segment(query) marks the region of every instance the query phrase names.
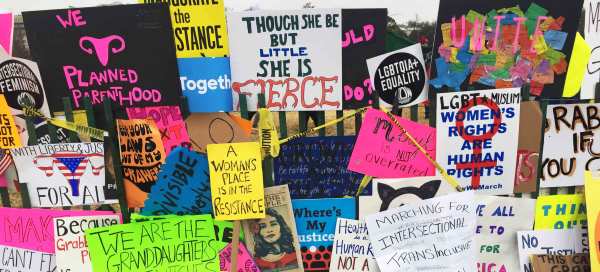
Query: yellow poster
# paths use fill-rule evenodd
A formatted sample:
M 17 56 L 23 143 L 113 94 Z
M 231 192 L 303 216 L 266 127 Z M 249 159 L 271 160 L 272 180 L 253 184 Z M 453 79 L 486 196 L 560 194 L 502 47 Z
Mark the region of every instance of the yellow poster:
M 570 194 L 568 195 L 548 195 L 538 197 L 536 204 L 535 219 L 535 230 L 552 229 L 563 229 L 580 228 L 587 224 L 586 207 L 584 196 L 583 194 Z
M 203 57 L 223 57 L 228 55 L 228 41 L 224 7 L 223 0 L 202 0 L 180 1 L 150 0 L 138 0 L 139 3 L 155 3 L 164 2 L 170 4 L 170 13 L 173 29 L 175 45 L 178 58 Z
M 257 219 L 265 217 L 265 209 L 264 194 L 260 147 L 259 142 L 246 142 L 244 143 L 212 144 L 207 145 L 207 153 L 209 164 L 210 179 L 213 209 L 216 220 L 230 220 Z
M 13 117 L 10 112 L 7 102 L 4 95 L 0 95 L 0 149 L 5 149 L 21 147 L 20 137 Z
M 600 199 L 597 198 L 600 196 L 600 172 L 597 171 L 591 172 L 586 171 L 585 176 L 585 192 L 587 204 L 588 224 L 589 245 L 590 257 L 591 271 L 600 271 L 600 222 L 599 218 L 600 208 Z

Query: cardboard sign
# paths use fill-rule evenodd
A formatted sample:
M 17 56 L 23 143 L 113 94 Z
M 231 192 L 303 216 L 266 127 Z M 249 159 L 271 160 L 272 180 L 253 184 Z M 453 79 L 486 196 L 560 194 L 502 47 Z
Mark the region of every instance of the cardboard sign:
M 218 251 L 212 245 L 215 240 L 213 228 L 213 221 L 210 215 L 195 215 L 191 216 L 182 216 L 166 219 L 136 223 L 117 225 L 86 230 L 85 234 L 92 263 L 93 271 L 106 271 L 117 270 L 122 272 L 133 271 L 143 271 L 154 270 L 163 271 L 176 268 L 185 271 L 218 271 L 219 265 Z M 191 254 L 183 254 L 184 250 Z
M 585 37 L 585 41 L 592 49 L 590 58 L 585 70 L 580 93 L 580 99 L 595 99 L 595 91 L 596 85 L 600 80 L 600 70 L 598 65 L 600 57 L 600 34 L 599 21 L 597 20 L 598 8 L 600 5 L 600 1 L 596 0 L 585 0 L 583 5 L 584 11 L 584 27 L 583 36 Z
M 190 140 L 186 129 L 186 125 L 182 116 L 180 108 L 177 106 L 155 106 L 157 107 L 133 108 L 126 108 L 129 119 L 145 119 L 149 118 L 153 119 L 160 132 L 163 145 L 167 155 L 176 147 L 181 145 L 190 146 Z
M 89 143 L 70 143 L 29 146 L 10 150 L 19 175 L 19 181 L 27 184 L 32 207 L 56 207 L 101 204 L 105 199 L 104 193 L 107 189 L 105 180 L 104 147 L 102 142 L 93 142 Z
M 128 206 L 131 208 L 136 207 L 142 207 L 158 177 L 161 164 L 165 161 L 166 156 L 164 148 L 162 144 L 160 133 L 153 120 L 149 119 L 143 119 L 125 120 L 117 119 L 117 129 L 119 138 L 120 150 L 120 157 L 122 165 L 124 181 Z
M 435 168 L 423 154 L 408 139 L 384 112 L 369 108 L 366 113 L 355 145 L 348 166 L 349 170 L 376 177 L 383 178 L 395 178 L 425 176 L 431 176 L 435 175 Z M 403 118 L 396 118 L 405 130 L 435 159 L 436 142 L 435 139 L 435 129 Z
M 530 272 L 534 271 L 530 262 L 530 256 L 533 255 L 547 254 L 558 255 L 571 255 L 577 253 L 582 253 L 587 242 L 587 238 L 582 238 L 582 229 L 571 229 L 569 230 L 547 230 L 525 231 L 519 231 L 517 234 L 517 240 L 519 256 L 520 268 L 520 272 Z
M 249 142 L 245 143 L 225 144 L 211 144 L 207 145 L 211 192 L 214 215 L 216 220 L 237 220 L 259 218 L 264 218 L 265 214 L 265 198 L 263 188 L 263 179 L 260 147 L 257 142 Z
M 240 110 L 239 95 L 246 95 L 248 111 L 257 111 L 258 93 L 265 93 L 266 108 L 276 111 L 307 111 L 342 110 L 342 51 L 341 30 L 342 26 L 341 9 L 304 9 L 286 11 L 252 11 L 228 13 L 227 22 L 230 41 L 231 72 L 233 81 L 232 86 L 235 110 Z
M 414 271 L 423 271 L 435 267 L 440 270 L 453 271 L 475 271 L 476 256 L 474 236 L 476 223 L 474 199 L 474 192 L 464 192 L 416 202 L 365 217 L 374 254 L 381 271 L 397 271 L 401 270 Z
M 5 96 L 0 94 L 0 149 L 7 149 L 21 147 L 21 142 L 20 138 L 15 121 L 6 101 Z
M 228 54 L 227 30 L 225 24 L 225 18 L 223 1 L 216 1 L 195 1 L 173 2 L 170 6 L 170 11 L 176 50 L 178 58 L 203 57 L 220 57 Z M 138 0 L 139 3 L 160 3 L 165 1 L 153 0 Z M 167 1 L 166 3 L 172 3 Z
M 587 218 L 589 234 L 589 244 L 590 262 L 594 271 L 600 270 L 600 216 L 600 204 L 597 198 L 600 192 L 600 177 L 599 172 L 596 171 L 592 172 L 586 172 L 585 179 L 585 193 L 587 212 L 588 217 Z
M 373 104 L 372 96 L 373 90 L 366 62 L 367 59 L 377 56 L 385 52 L 385 44 L 387 9 L 342 9 L 342 72 L 343 94 L 343 109 L 354 109 Z
M 161 167 L 157 182 L 152 188 L 148 198 L 141 213 L 143 215 L 192 214 L 208 214 L 212 212 L 211 203 L 210 186 L 208 172 L 208 161 L 206 155 L 191 151 L 183 147 L 176 147 L 166 159 L 165 163 Z
M 292 204 L 302 253 L 303 257 L 304 271 L 329 271 L 336 223 L 336 219 L 341 217 L 346 218 L 356 218 L 356 203 L 354 198 L 323 198 L 321 199 L 296 199 L 292 200 Z
M 89 97 L 97 114 L 105 112 L 101 102 L 108 98 L 117 108 L 165 105 L 178 105 L 181 93 L 168 6 L 164 5 L 145 5 L 139 4 L 95 7 L 87 8 L 23 12 L 23 19 L 28 35 L 27 39 L 33 57 L 38 61 L 46 88 L 53 91 L 53 95 L 47 97 L 51 111 L 61 111 L 63 108 L 62 97 L 71 97 L 75 108 L 82 106 L 82 98 Z M 98 122 L 105 119 L 98 117 Z M 105 124 L 97 124 L 101 127 Z
M 55 271 L 57 270 L 56 259 L 54 254 L 32 250 L 8 246 L 0 245 L 0 255 L 3 261 L 0 264 L 0 271 L 36 272 L 44 272 Z
M 256 264 L 243 243 L 240 243 L 238 250 L 238 272 L 256 272 L 260 271 L 259 267 Z M 220 271 L 230 271 L 231 267 L 231 261 L 232 247 L 229 243 L 224 249 L 219 252 L 220 264 Z
M 57 268 L 61 271 L 71 271 L 92 272 L 92 268 L 84 232 L 86 229 L 109 226 L 118 224 L 122 221 L 120 215 L 105 215 L 101 216 L 60 217 L 53 220 L 54 228 L 54 240 Z
M 275 184 L 288 184 L 292 198 L 314 198 L 341 197 L 355 194 L 362 178 L 360 174 L 350 171 L 346 167 L 352 150 L 354 146 L 354 136 L 333 136 L 328 137 L 303 137 L 296 139 L 281 146 L 280 155 L 274 159 Z M 365 193 L 371 193 L 369 188 Z
M 456 179 L 465 190 L 476 190 L 481 193 L 488 194 L 509 194 L 513 192 L 518 143 L 520 106 L 520 88 L 502 89 L 445 93 L 439 93 L 437 97 L 437 144 L 446 147 L 437 149 L 436 157 L 449 174 Z
M 544 136 L 544 146 L 542 164 L 542 172 L 540 178 L 540 188 L 583 185 L 584 177 L 584 171 L 597 169 L 600 165 L 599 157 L 593 154 L 598 150 L 597 134 L 600 130 L 600 123 L 595 121 L 597 117 L 595 113 L 600 110 L 600 103 L 594 104 L 580 104 L 548 105 L 547 109 L 546 120 L 547 124 Z
M 226 113 L 191 113 L 185 120 L 192 145 L 193 150 L 204 153 L 206 153 L 206 146 L 209 144 L 228 143 L 245 142 L 250 141 L 249 137 L 235 120 Z
M 368 59 L 367 62 L 371 81 L 380 99 L 384 105 L 393 105 L 396 99 L 399 107 L 406 107 L 426 101 L 428 97 L 428 81 L 425 63 L 420 43 L 391 52 Z
M 538 101 L 522 101 L 520 108 L 519 133 L 518 143 L 517 160 L 514 189 L 514 193 L 530 193 L 536 191 L 537 181 L 538 165 L 541 139 L 542 113 Z
M 527 0 L 512 1 L 504 0 L 490 2 L 474 0 L 440 1 L 433 50 L 432 79 L 430 83 L 437 89 L 447 87 L 453 90 L 501 88 L 519 88 L 529 84 L 531 95 L 549 98 L 561 98 L 568 65 L 582 8 L 583 0 L 579 0 L 562 3 L 550 0 L 531 1 Z
M 535 218 L 535 230 L 552 229 L 587 228 L 587 222 L 586 205 L 584 195 L 580 194 L 572 194 L 568 195 L 552 195 L 540 196 L 537 198 Z
M 578 253 L 580 254 L 564 255 L 537 255 L 531 256 L 531 262 L 534 272 L 555 271 L 570 271 L 589 272 L 591 268 L 590 263 L 589 255 L 584 253 Z
M 14 20 L 12 12 L 0 12 L 0 50 L 4 50 L 8 55 L 12 55 L 13 36 L 14 32 Z
M 415 177 L 411 178 L 385 179 L 373 179 L 372 184 L 372 196 L 359 196 L 359 219 L 363 220 L 366 216 L 391 209 L 403 206 L 403 205 L 452 193 L 456 191 L 450 185 L 439 177 Z
M 475 241 L 475 247 L 478 252 L 477 263 L 478 271 L 519 271 L 519 266 L 517 245 L 515 242 L 517 235 L 517 231 L 531 230 L 533 226 L 533 220 L 535 203 L 535 199 L 504 197 L 476 195 L 476 207 L 477 223 Z
M 88 211 L 37 209 L 5 208 L 0 208 L 0 244 L 4 245 L 50 253 L 54 253 L 55 248 L 54 243 L 53 218 L 59 217 L 76 216 L 109 215 L 114 213 L 107 211 Z
M 330 272 L 359 271 L 380 271 L 373 255 L 371 243 L 369 240 L 367 225 L 364 221 L 355 220 L 338 217 L 336 223 L 334 243 L 330 267 Z
M 281 186 L 268 187 L 264 189 L 265 196 L 266 216 L 262 219 L 246 220 L 242 222 L 243 229 L 246 234 L 246 244 L 249 251 L 261 271 L 266 272 L 297 272 L 304 271 L 303 268 L 297 231 L 289 191 L 287 185 L 279 185 Z M 270 248 L 277 246 L 281 253 L 273 257 Z
M 227 112 L 232 111 L 232 100 L 230 64 L 229 58 L 224 57 L 216 58 L 183 58 L 178 60 L 181 87 L 183 95 L 187 97 L 189 109 L 190 112 Z

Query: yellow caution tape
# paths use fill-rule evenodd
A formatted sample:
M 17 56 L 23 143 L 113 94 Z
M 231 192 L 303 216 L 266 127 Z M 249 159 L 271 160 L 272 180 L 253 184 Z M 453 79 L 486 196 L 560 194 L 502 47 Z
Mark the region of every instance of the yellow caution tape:
M 274 158 L 279 155 L 280 145 L 277 131 L 275 127 L 274 120 L 273 116 L 269 110 L 265 108 L 260 108 L 258 111 L 258 129 L 259 141 L 261 145 L 261 153 L 263 158 L 269 155 Z
M 26 116 L 40 117 L 41 118 L 55 126 L 63 128 L 99 140 L 104 140 L 104 135 L 108 133 L 103 130 L 74 123 L 75 122 L 71 122 L 62 120 L 55 118 L 50 118 L 44 115 L 39 111 L 34 108 L 25 107 L 27 108 L 22 109 Z

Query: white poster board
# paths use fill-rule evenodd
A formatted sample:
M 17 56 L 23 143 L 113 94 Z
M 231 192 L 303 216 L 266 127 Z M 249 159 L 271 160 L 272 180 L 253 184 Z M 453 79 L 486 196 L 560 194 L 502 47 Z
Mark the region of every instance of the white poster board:
M 600 57 L 600 20 L 598 20 L 600 13 L 600 0 L 585 0 L 584 3 L 585 16 L 584 29 L 583 35 L 584 33 L 585 40 L 592 50 L 590 59 L 585 70 L 584 77 L 581 87 L 580 96 L 581 99 L 594 99 L 596 84 L 600 83 L 600 67 L 599 63 Z
M 380 269 L 385 272 L 408 271 L 476 271 L 476 255 L 474 238 L 476 223 L 474 200 L 474 192 L 463 192 L 422 201 L 368 216 L 366 220 L 373 251 Z
M 583 237 L 583 231 L 580 229 L 570 229 L 568 230 L 547 230 L 525 231 L 519 231 L 517 235 L 520 269 L 521 272 L 533 272 L 530 260 L 530 255 L 536 255 L 548 254 L 557 255 L 571 255 L 575 253 L 582 253 L 587 243 L 587 237 Z
M 380 271 L 373 255 L 371 243 L 369 239 L 368 230 L 365 222 L 361 220 L 357 220 L 341 218 L 337 218 L 332 254 L 329 272 L 335 272 L 358 271 Z
M 513 193 L 518 143 L 519 118 L 520 110 L 520 88 L 516 88 L 473 91 L 467 91 L 444 93 L 437 93 L 437 108 L 436 145 L 443 148 L 436 148 L 436 159 L 445 168 L 449 175 L 455 178 L 465 190 L 475 190 L 479 193 L 491 195 L 508 194 Z
M 338 110 L 342 109 L 342 64 L 341 9 L 303 9 L 284 11 L 252 11 L 227 13 L 227 19 L 234 104 L 234 110 L 240 110 L 239 94 L 246 94 L 248 111 L 257 111 L 258 93 L 264 93 L 266 107 L 274 111 L 307 111 Z
M 56 263 L 55 254 L 20 248 L 0 245 L 0 255 L 2 262 L 0 262 L 0 271 L 5 272 L 3 271 L 30 272 L 52 272 L 57 270 Z

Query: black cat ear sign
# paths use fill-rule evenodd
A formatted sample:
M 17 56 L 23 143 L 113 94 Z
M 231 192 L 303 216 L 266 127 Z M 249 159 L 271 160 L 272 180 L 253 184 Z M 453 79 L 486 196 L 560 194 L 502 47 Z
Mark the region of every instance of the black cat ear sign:
M 392 187 L 386 184 L 380 183 L 378 183 L 377 188 L 380 199 L 385 200 L 394 195 L 395 191 L 396 190 Z
M 433 197 L 437 192 L 441 184 L 441 180 L 432 180 L 430 181 L 425 183 L 419 188 L 424 191 L 431 192 Z

